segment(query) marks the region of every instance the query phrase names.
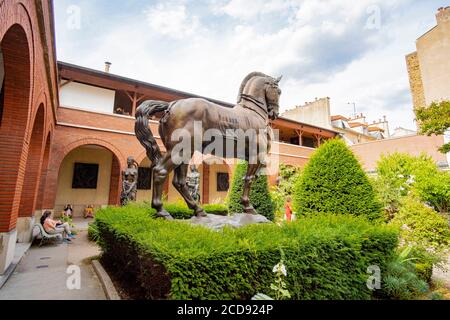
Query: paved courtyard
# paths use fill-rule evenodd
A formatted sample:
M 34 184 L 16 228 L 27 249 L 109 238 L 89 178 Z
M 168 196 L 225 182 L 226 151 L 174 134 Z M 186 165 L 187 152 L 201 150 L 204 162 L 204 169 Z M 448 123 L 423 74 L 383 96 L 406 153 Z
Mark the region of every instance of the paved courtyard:
M 93 243 L 88 241 L 87 236 L 87 221 L 83 220 L 76 220 L 75 223 L 79 232 L 76 239 L 72 241 L 72 244 L 54 244 L 45 245 L 40 248 L 34 245 L 25 255 L 10 278 L 0 290 L 0 300 L 105 300 L 106 296 L 98 279 L 88 259 L 99 254 L 99 248 Z M 69 290 L 67 286 L 67 282 L 74 273 L 67 274 L 68 267 L 73 265 L 78 266 L 80 271 L 81 284 L 80 289 Z

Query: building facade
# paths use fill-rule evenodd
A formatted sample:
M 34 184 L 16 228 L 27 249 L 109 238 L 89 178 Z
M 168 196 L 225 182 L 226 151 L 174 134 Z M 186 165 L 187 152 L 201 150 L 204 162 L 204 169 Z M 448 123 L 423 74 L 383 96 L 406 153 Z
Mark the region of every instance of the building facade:
M 366 117 L 362 114 L 358 114 L 351 117 L 347 117 L 340 115 L 331 115 L 330 97 L 317 99 L 312 102 L 308 102 L 302 105 L 286 111 L 281 116 L 296 121 L 301 121 L 316 126 L 337 132 L 341 138 L 345 140 L 348 145 L 351 145 L 384 139 L 389 137 L 389 124 L 385 116 L 383 120 L 375 121 L 371 124 L 366 122 Z
M 432 103 L 444 100 L 450 100 L 450 7 L 439 8 L 436 17 L 437 25 L 426 33 L 417 39 L 416 44 L 417 50 L 406 57 L 414 108 L 426 107 Z

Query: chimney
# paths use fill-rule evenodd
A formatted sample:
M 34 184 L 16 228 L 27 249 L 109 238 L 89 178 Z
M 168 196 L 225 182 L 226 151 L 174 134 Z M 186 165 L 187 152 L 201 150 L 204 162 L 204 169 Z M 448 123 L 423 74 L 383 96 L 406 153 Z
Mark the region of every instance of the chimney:
M 106 73 L 110 73 L 110 69 L 112 64 L 111 62 L 105 62 L 105 71 Z
M 436 19 L 438 24 L 445 22 L 449 22 L 450 20 L 450 6 L 446 6 L 448 7 L 440 7 L 436 15 Z

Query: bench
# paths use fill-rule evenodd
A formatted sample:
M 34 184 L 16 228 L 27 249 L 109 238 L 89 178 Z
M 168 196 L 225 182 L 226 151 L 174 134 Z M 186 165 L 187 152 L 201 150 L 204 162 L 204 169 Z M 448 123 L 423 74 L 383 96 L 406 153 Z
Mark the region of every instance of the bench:
M 39 246 L 40 247 L 47 241 L 55 240 L 56 239 L 61 238 L 61 235 L 59 234 L 48 234 L 40 223 L 34 225 L 33 230 L 37 227 L 39 231 L 39 234 L 41 239 Z

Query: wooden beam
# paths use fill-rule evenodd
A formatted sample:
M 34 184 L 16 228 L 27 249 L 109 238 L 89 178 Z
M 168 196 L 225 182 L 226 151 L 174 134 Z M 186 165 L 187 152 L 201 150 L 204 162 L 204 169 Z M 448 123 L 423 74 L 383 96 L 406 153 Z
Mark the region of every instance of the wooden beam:
M 318 147 L 322 146 L 321 145 L 321 142 L 322 138 L 324 137 L 318 134 L 315 134 L 314 137 L 316 138 Z
M 64 81 L 66 82 L 60 83 L 59 87 L 60 89 L 70 83 L 74 81 L 71 79 L 69 80 Z
M 299 146 L 303 146 L 303 131 L 299 130 L 295 130 L 299 138 Z

